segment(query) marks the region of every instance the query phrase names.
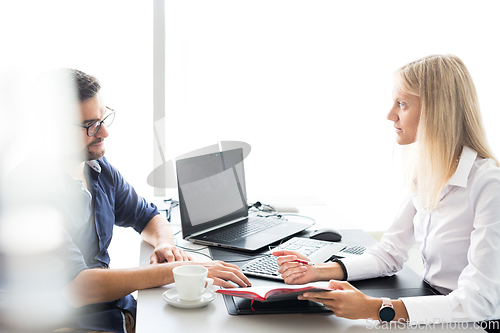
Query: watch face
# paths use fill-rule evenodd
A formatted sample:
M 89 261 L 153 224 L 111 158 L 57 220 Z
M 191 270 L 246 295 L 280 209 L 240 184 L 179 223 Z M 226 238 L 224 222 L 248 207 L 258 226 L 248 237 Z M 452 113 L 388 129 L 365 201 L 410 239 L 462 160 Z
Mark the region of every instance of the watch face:
M 395 316 L 395 312 L 393 308 L 389 307 L 385 307 L 381 309 L 379 313 L 380 320 L 389 322 L 389 321 L 393 320 Z

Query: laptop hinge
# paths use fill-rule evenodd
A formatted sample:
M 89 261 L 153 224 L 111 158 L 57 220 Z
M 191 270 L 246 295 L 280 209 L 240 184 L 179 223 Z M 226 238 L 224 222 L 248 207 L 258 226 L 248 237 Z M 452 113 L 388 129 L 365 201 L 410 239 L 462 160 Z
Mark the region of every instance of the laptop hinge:
M 230 225 L 248 218 L 248 216 L 245 216 L 240 218 L 232 220 L 216 226 L 196 232 L 192 234 L 187 237 L 186 238 L 198 236 L 198 235 L 207 233 L 208 232 L 218 229 L 222 227 Z

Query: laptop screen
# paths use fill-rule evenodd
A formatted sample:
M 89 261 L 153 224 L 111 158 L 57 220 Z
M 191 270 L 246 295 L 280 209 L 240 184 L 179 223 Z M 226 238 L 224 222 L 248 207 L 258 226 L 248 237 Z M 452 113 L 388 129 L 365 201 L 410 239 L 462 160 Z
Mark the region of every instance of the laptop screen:
M 176 161 L 178 188 L 183 237 L 227 222 L 248 215 L 243 163 L 243 149 L 236 149 L 189 158 Z

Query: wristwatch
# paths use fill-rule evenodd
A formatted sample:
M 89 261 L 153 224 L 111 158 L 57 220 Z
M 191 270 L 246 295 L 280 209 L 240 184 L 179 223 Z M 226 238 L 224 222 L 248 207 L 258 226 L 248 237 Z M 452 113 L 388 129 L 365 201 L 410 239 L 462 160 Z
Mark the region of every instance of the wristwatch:
M 395 316 L 395 311 L 392 304 L 391 300 L 388 298 L 382 298 L 382 305 L 379 311 L 379 318 L 380 322 L 389 322 L 393 320 Z

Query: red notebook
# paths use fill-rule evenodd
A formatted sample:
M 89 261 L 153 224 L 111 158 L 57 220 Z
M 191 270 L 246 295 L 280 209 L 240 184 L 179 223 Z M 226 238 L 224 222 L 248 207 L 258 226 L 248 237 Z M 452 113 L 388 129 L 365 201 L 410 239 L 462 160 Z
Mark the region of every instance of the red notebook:
M 264 286 L 241 288 L 220 289 L 215 292 L 235 297 L 240 297 L 250 299 L 252 300 L 252 305 L 255 300 L 263 302 L 268 301 L 279 301 L 289 299 L 297 299 L 297 296 L 302 294 L 307 291 L 330 291 L 334 289 L 328 288 L 328 282 L 317 282 L 301 285 L 288 285 L 276 288 L 276 286 Z

